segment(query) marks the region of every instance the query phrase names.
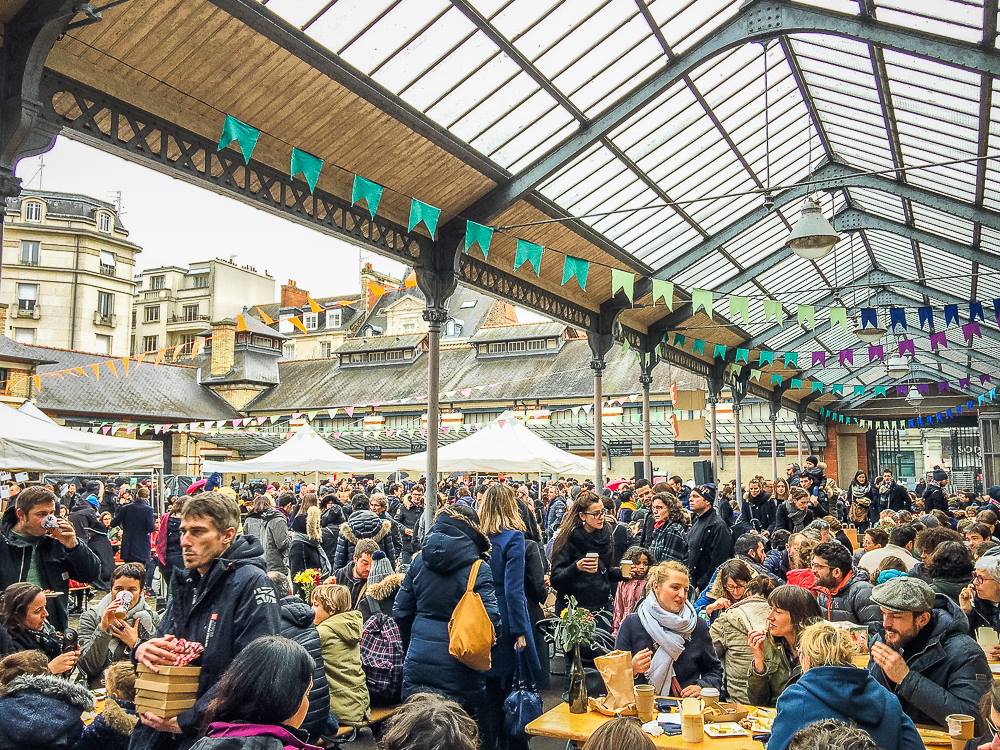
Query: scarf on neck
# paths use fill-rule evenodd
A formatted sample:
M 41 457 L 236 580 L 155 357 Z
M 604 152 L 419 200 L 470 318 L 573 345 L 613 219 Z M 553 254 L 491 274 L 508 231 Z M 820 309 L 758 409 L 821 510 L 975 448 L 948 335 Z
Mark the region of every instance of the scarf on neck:
M 851 499 L 857 499 L 861 497 L 866 497 L 869 495 L 871 487 L 869 484 L 862 485 L 858 484 L 852 484 L 850 488 L 851 492 Z
M 680 613 L 674 614 L 661 607 L 651 591 L 638 607 L 637 611 L 640 622 L 646 632 L 658 646 L 646 677 L 654 687 L 657 695 L 668 695 L 674 674 L 674 664 L 683 652 L 685 646 L 696 627 L 698 618 L 690 602 L 686 601 Z
M 891 480 L 878 485 L 879 494 L 884 496 L 890 493 L 895 482 Z
M 785 501 L 785 505 L 788 517 L 791 522 L 793 527 L 792 532 L 799 532 L 805 525 L 805 518 L 808 510 L 799 510 L 791 500 L 791 499 Z

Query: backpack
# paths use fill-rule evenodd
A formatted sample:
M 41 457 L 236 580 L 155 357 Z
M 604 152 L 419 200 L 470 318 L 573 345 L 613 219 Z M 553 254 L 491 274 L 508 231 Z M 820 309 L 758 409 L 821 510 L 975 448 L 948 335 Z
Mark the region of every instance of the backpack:
M 871 503 L 863 498 L 858 498 L 851 504 L 848 514 L 848 521 L 854 524 L 863 524 L 869 522 L 869 512 Z
M 448 625 L 450 655 L 471 669 L 482 672 L 488 671 L 491 667 L 491 650 L 496 641 L 495 630 L 480 596 L 474 590 L 476 580 L 482 561 L 477 559 L 471 566 L 466 590 L 456 605 Z
M 360 641 L 360 659 L 370 694 L 376 701 L 388 703 L 399 703 L 403 676 L 404 650 L 401 635 L 397 624 L 393 618 L 381 612 L 379 602 L 369 596 L 365 598 L 373 614 L 364 624 Z

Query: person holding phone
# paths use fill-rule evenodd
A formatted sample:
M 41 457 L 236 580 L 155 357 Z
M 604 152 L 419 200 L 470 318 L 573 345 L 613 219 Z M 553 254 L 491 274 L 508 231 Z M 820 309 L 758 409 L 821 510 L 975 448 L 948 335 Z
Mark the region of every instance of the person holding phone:
M 22 582 L 9 585 L 0 596 L 0 657 L 21 651 L 32 650 L 41 650 L 49 660 L 48 671 L 55 675 L 67 674 L 75 667 L 80 653 L 76 648 L 64 649 L 62 639 L 48 621 L 45 592 L 37 585 Z

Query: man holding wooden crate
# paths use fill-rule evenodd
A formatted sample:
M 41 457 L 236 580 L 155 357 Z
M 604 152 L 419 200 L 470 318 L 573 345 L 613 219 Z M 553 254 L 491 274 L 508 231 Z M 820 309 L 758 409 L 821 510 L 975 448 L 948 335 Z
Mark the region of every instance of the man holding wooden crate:
M 238 652 L 257 637 L 280 633 L 280 609 L 271 584 L 266 575 L 261 544 L 253 537 L 235 537 L 240 520 L 237 505 L 222 495 L 211 491 L 190 497 L 180 510 L 181 547 L 185 571 L 176 573 L 170 602 L 157 631 L 158 636 L 137 645 L 133 656 L 143 670 L 139 680 L 145 684 L 150 709 L 143 712 L 130 741 L 130 750 L 184 750 L 195 741 L 216 682 Z M 175 649 L 180 639 L 205 647 L 197 664 L 188 665 Z M 180 708 L 193 701 L 189 709 Z

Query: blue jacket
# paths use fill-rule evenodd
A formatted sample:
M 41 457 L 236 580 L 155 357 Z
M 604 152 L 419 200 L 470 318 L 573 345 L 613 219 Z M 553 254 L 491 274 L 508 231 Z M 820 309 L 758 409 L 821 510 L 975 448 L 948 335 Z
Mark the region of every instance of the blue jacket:
M 696 626 L 681 655 L 674 664 L 675 677 L 682 688 L 694 684 L 723 690 L 723 668 L 710 637 L 709 624 L 699 617 Z M 644 649 L 653 647 L 654 642 L 651 636 L 645 631 L 637 613 L 631 613 L 624 619 L 616 638 L 615 649 L 630 651 L 633 655 Z M 646 682 L 644 675 L 635 679 L 640 684 Z
M 491 548 L 490 566 L 502 625 L 498 630 L 496 643 L 492 651 L 492 668 L 487 674 L 492 677 L 512 676 L 515 668 L 514 641 L 521 635 L 526 636 L 529 661 L 534 671 L 538 672 L 538 662 L 524 588 L 525 576 L 525 536 L 522 531 L 506 530 L 489 537 Z
M 150 535 L 155 527 L 155 517 L 153 509 L 146 501 L 137 499 L 131 503 L 121 506 L 112 521 L 112 525 L 122 527 L 122 533 L 121 559 L 126 562 L 136 562 L 149 563 L 151 551 Z
M 822 719 L 836 719 L 855 724 L 870 734 L 881 750 L 921 750 L 924 746 L 911 719 L 904 713 L 896 696 L 880 685 L 864 670 L 852 667 L 825 666 L 808 669 L 795 684 L 788 686 L 777 701 L 777 712 L 767 750 L 785 750 L 794 734 L 804 726 Z
M 393 615 L 400 627 L 404 640 L 409 642 L 404 664 L 402 694 L 403 701 L 415 692 L 436 692 L 478 711 L 484 687 L 484 675 L 467 667 L 449 654 L 448 624 L 454 609 L 466 589 L 472 564 L 477 559 L 483 559 L 488 551 L 488 540 L 463 522 L 442 514 L 435 521 L 423 544 L 420 554 L 414 557 L 395 599 Z M 473 589 L 479 594 L 495 628 L 500 629 L 501 621 L 490 565 L 482 564 Z
M 314 737 L 321 735 L 324 730 L 330 713 L 329 690 L 319 632 L 313 621 L 314 615 L 312 608 L 297 596 L 285 596 L 280 601 L 280 635 L 298 643 L 305 648 L 314 661 L 313 680 L 308 699 L 309 707 L 301 728 Z

